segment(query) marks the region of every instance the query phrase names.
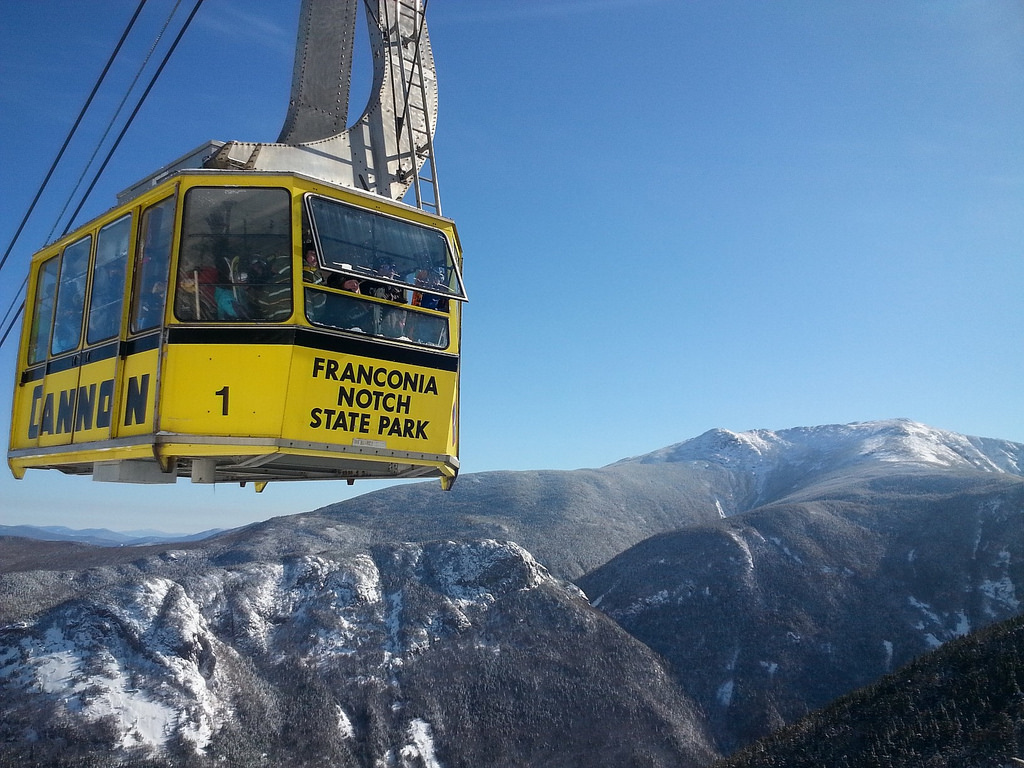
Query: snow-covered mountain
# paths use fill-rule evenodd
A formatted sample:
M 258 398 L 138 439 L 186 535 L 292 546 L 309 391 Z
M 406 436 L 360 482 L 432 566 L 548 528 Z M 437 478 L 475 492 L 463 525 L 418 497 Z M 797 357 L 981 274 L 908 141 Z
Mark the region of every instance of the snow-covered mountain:
M 1008 441 L 966 436 L 934 428 L 905 419 L 788 429 L 779 431 L 759 430 L 737 433 L 721 429 L 711 430 L 695 438 L 641 456 L 622 460 L 621 464 L 646 464 L 664 462 L 711 462 L 759 478 L 785 468 L 798 468 L 811 478 L 819 478 L 823 473 L 894 463 L 907 467 L 950 469 L 975 469 L 990 472 L 1024 475 L 1024 446 Z
M 464 476 L 447 495 L 431 484 L 394 487 L 305 514 L 269 521 L 201 541 L 159 547 L 102 549 L 72 544 L 0 538 L 0 764 L 111 764 L 111 755 L 169 765 L 382 765 L 395 766 L 630 765 L 702 766 L 952 638 L 1020 612 L 1024 579 L 1024 445 L 964 437 L 903 420 L 767 432 L 730 433 L 722 430 L 602 468 L 567 472 L 496 472 Z
M 292 553 L 258 561 L 230 545 L 146 555 L 129 564 L 58 573 L 38 571 L 6 574 L 2 585 L 5 626 L 0 630 L 0 692 L 5 707 L 0 729 L 0 765 L 91 765 L 99 752 L 105 760 L 159 758 L 173 765 L 516 766 L 587 756 L 586 765 L 702 765 L 717 755 L 695 705 L 680 692 L 656 655 L 590 606 L 578 588 L 554 578 L 516 543 L 490 541 L 396 544 L 342 557 L 330 553 L 337 531 L 286 542 Z

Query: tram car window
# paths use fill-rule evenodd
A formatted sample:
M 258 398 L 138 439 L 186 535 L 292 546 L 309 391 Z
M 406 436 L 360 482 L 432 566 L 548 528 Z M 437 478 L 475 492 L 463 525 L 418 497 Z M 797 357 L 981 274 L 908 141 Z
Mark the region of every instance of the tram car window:
M 291 292 L 283 289 L 291 280 L 290 194 L 286 189 L 195 187 L 185 195 L 179 268 L 176 287 L 175 314 L 179 320 L 213 322 L 282 321 L 291 316 Z
M 136 254 L 135 281 L 133 292 L 134 302 L 131 320 L 131 330 L 136 333 L 158 327 L 163 320 L 174 223 L 175 198 L 171 197 L 151 206 L 144 211 L 141 217 L 139 247 Z
M 93 272 L 87 335 L 87 343 L 91 344 L 109 339 L 117 335 L 120 328 L 121 316 L 131 223 L 131 215 L 123 217 L 101 229 L 98 234 L 95 262 Z
M 45 361 L 47 354 L 53 320 L 59 267 L 59 256 L 54 256 L 42 264 L 38 278 L 37 291 L 32 317 L 30 343 L 28 358 L 29 363 L 34 365 Z
M 328 274 L 323 284 L 305 287 L 306 315 L 310 322 L 318 325 L 445 349 L 449 345 L 448 326 L 449 296 L 465 298 L 446 238 L 439 230 L 316 195 L 306 195 L 306 224 L 314 240 L 320 263 Z M 407 306 L 391 306 L 378 300 Z M 351 294 L 360 294 L 368 298 L 358 298 Z
M 60 277 L 57 291 L 56 312 L 50 352 L 54 355 L 59 355 L 75 349 L 79 346 L 82 328 L 86 283 L 92 238 L 86 237 L 70 245 L 65 249 L 61 260 Z
M 371 278 L 387 284 L 413 288 L 443 296 L 464 296 L 445 236 L 438 230 L 310 194 L 307 198 L 313 230 L 317 240 L 319 253 L 325 268 L 361 278 Z

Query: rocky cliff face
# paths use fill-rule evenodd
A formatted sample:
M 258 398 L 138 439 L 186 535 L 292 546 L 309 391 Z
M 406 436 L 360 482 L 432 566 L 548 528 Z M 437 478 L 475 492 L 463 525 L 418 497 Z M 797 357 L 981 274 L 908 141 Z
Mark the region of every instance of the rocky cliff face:
M 0 630 L 0 679 L 5 707 L 0 750 L 12 766 L 19 760 L 93 759 L 112 748 L 121 758 L 257 765 L 496 765 L 701 765 L 716 755 L 696 707 L 677 688 L 658 657 L 589 604 L 578 588 L 554 578 L 517 544 L 490 540 L 380 546 L 359 554 L 333 557 L 325 539 L 316 552 L 256 560 L 233 548 L 166 552 L 127 564 L 49 575 L 62 595 L 31 610 L 23 600 L 22 619 Z M 39 573 L 9 574 L 6 587 L 38 586 Z

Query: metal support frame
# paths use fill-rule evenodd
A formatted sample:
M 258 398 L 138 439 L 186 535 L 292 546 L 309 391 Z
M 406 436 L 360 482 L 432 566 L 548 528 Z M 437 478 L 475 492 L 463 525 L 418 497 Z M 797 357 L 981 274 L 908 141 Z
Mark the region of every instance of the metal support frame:
M 399 201 L 413 188 L 417 207 L 440 215 L 441 209 L 433 147 L 437 107 L 436 72 L 421 0 L 367 0 L 367 16 L 373 62 L 373 93 L 361 117 L 345 129 L 353 53 L 354 30 L 359 0 L 303 0 L 289 109 L 278 143 L 228 142 L 205 165 L 212 168 L 294 172 L 344 186 L 368 191 Z

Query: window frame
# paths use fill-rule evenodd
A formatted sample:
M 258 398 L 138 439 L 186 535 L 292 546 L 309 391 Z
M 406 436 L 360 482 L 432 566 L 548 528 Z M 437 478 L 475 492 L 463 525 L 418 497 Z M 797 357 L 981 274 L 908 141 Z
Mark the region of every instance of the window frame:
M 27 363 L 31 366 L 45 363 L 49 356 L 50 344 L 56 310 L 56 300 L 59 283 L 61 254 L 59 252 L 40 262 L 36 277 L 34 300 L 32 306 L 32 320 L 29 327 L 29 337 L 27 353 Z M 42 293 L 49 285 L 49 289 L 46 294 Z
M 60 264 L 52 331 L 50 339 L 49 353 L 52 358 L 73 352 L 81 346 L 84 327 L 85 304 L 94 238 L 94 233 L 90 232 L 64 247 L 61 253 Z M 74 338 L 74 343 L 69 346 L 56 347 L 59 336 L 66 330 L 70 334 L 77 328 L 77 334 Z M 81 271 L 73 274 L 68 272 L 70 251 L 76 261 L 71 266 L 79 267 L 77 260 L 84 258 L 81 264 Z M 66 329 L 61 317 L 75 315 L 76 322 L 67 325 Z M 68 294 L 67 288 L 77 289 L 74 293 Z M 69 335 L 68 342 L 73 338 Z M 66 295 L 72 298 L 65 299 Z
M 120 335 L 126 280 L 126 273 L 131 245 L 133 215 L 130 211 L 99 228 L 96 233 L 96 245 L 91 267 L 91 285 L 87 318 L 85 340 L 87 346 L 110 340 Z M 102 260 L 108 240 L 104 235 L 113 232 L 115 227 L 127 225 L 127 230 L 123 235 L 123 243 L 112 244 L 121 252 L 115 252 L 112 258 Z M 113 261 L 119 269 L 111 285 L 100 285 L 106 279 L 100 271 Z M 101 326 L 98 334 L 94 337 L 93 333 L 100 321 L 113 324 L 109 332 Z M 113 298 L 101 305 L 97 304 L 97 297 L 104 298 L 104 293 Z
M 294 313 L 293 280 L 293 194 L 288 188 L 277 186 L 246 186 L 215 184 L 188 187 L 183 193 L 174 289 L 173 317 L 180 322 L 209 324 L 280 323 L 288 321 Z M 269 206 L 284 231 L 236 229 L 230 219 L 235 209 L 228 204 L 231 196 L 272 194 L 280 196 L 280 205 Z M 262 305 L 261 296 L 270 296 L 272 286 L 282 286 L 278 293 L 288 302 L 277 307 L 273 318 L 252 313 L 252 307 Z M 193 225 L 200 219 L 193 216 L 199 195 L 215 192 L 223 192 L 223 200 L 215 205 L 207 205 L 200 216 L 211 228 L 205 232 Z M 268 277 L 262 282 L 250 282 L 258 261 L 266 263 Z M 266 255 L 248 248 L 245 241 L 258 238 L 265 241 L 259 250 L 273 250 Z M 223 215 L 224 232 L 213 231 L 215 215 Z M 213 257 L 207 258 L 203 251 L 210 251 Z
M 328 272 L 350 276 L 363 281 L 367 280 L 414 293 L 429 294 L 440 298 L 461 301 L 467 300 L 460 266 L 455 256 L 455 250 L 448 234 L 438 227 L 413 221 L 386 212 L 370 209 L 325 195 L 309 192 L 303 195 L 304 218 L 309 227 L 309 235 L 315 247 L 320 268 Z M 327 239 L 326 222 L 318 219 L 316 206 L 320 201 L 352 211 L 369 221 L 378 220 L 386 223 L 385 227 L 397 232 L 396 226 L 410 232 L 419 230 L 441 239 L 444 245 L 445 255 L 445 267 L 448 282 L 446 288 L 440 289 L 441 283 L 428 283 L 413 279 L 401 279 L 402 271 L 391 277 L 374 268 L 380 262 L 398 263 L 395 259 L 404 260 L 407 264 L 405 274 L 413 274 L 413 266 L 419 266 L 432 271 L 441 265 L 427 262 L 415 265 L 416 257 L 413 253 L 378 252 L 376 244 L 373 249 L 373 256 L 364 260 L 374 263 L 356 264 L 354 259 L 343 261 L 328 256 Z M 424 236 L 423 243 L 428 242 Z
M 177 211 L 178 197 L 176 193 L 149 205 L 142 210 L 140 216 L 133 270 L 132 303 L 129 320 L 129 333 L 135 334 L 142 333 L 161 327 L 165 319 L 170 269 L 175 239 L 175 218 Z M 166 228 L 166 244 L 149 242 L 151 216 L 161 212 L 161 223 L 154 232 L 158 232 Z M 164 285 L 157 309 L 150 320 L 150 312 L 146 312 L 147 321 L 141 322 L 147 299 L 151 298 L 155 288 L 161 281 Z M 146 265 L 152 259 L 160 260 L 154 267 Z M 160 233 L 156 237 L 164 237 Z

